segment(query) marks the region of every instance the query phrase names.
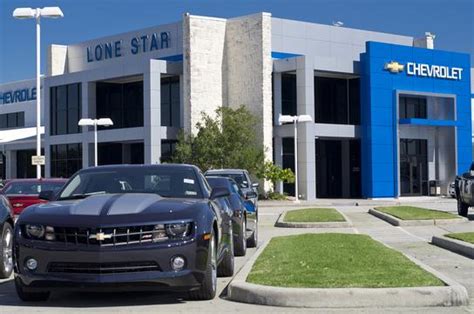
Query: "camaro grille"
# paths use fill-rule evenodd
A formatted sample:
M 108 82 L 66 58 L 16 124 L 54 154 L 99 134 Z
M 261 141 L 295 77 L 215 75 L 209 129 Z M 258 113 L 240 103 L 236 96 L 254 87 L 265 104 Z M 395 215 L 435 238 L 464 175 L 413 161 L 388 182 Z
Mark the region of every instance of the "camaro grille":
M 48 264 L 48 272 L 53 273 L 70 273 L 105 274 L 118 273 L 135 272 L 156 271 L 160 271 L 158 263 L 149 261 L 151 262 L 132 262 L 110 263 L 88 263 L 66 262 L 53 262 Z
M 55 235 L 54 241 L 59 242 L 63 242 L 68 245 L 108 246 L 116 246 L 148 243 L 152 242 L 154 230 L 154 225 L 146 225 L 144 226 L 134 226 L 110 228 L 81 228 L 59 227 L 54 227 Z

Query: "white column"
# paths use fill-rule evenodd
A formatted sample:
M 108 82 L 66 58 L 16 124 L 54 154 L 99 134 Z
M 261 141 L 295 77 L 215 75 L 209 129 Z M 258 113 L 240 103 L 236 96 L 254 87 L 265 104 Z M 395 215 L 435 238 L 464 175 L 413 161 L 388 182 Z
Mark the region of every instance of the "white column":
M 160 163 L 161 153 L 161 71 L 162 71 L 161 67 L 162 61 L 151 60 L 150 63 L 149 72 L 144 73 L 144 130 L 145 134 L 144 139 L 144 160 L 145 164 L 156 164 Z
M 299 189 L 299 194 L 306 200 L 314 200 L 316 197 L 316 166 L 314 126 L 314 122 L 298 123 L 298 153 L 299 157 L 297 166 L 299 173 L 298 179 Z M 297 58 L 297 114 L 301 115 L 305 114 L 310 115 L 314 119 L 314 67 L 312 58 L 302 57 Z

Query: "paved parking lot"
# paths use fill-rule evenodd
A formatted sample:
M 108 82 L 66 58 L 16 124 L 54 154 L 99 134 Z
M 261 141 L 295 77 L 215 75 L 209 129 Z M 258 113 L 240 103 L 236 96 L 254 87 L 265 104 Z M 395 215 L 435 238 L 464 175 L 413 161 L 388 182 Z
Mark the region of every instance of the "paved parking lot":
M 324 200 L 316 204 L 327 206 L 335 203 L 335 207 L 349 217 L 354 224 L 354 228 L 330 229 L 297 229 L 277 228 L 273 226 L 279 214 L 290 206 L 282 203 L 264 204 L 260 207 L 260 244 L 274 236 L 310 232 L 346 232 L 365 233 L 401 251 L 411 255 L 462 284 L 466 287 L 471 298 L 471 305 L 467 307 L 443 308 L 423 308 L 409 309 L 405 308 L 383 309 L 388 313 L 412 312 L 425 313 L 474 313 L 474 261 L 429 244 L 432 235 L 440 235 L 450 232 L 474 231 L 474 215 L 470 216 L 470 222 L 438 226 L 408 227 L 395 227 L 368 214 L 367 210 L 371 207 L 367 201 L 360 201 L 360 206 L 355 206 L 353 201 L 339 201 Z M 380 313 L 381 309 L 323 309 L 316 311 L 312 309 L 279 308 L 238 303 L 226 300 L 226 288 L 231 278 L 220 278 L 218 283 L 219 297 L 211 301 L 187 301 L 179 294 L 142 293 L 138 292 L 122 293 L 55 293 L 46 303 L 21 303 L 17 297 L 11 279 L 0 284 L 0 313 L 69 313 L 89 312 L 98 313 L 153 313 L 157 312 L 190 313 L 206 312 L 211 313 L 237 312 L 254 313 L 316 313 Z M 456 204 L 454 200 L 446 199 L 421 199 L 412 205 L 455 212 Z M 236 258 L 237 269 L 241 268 L 251 255 L 255 253 L 255 249 L 248 249 L 246 257 Z

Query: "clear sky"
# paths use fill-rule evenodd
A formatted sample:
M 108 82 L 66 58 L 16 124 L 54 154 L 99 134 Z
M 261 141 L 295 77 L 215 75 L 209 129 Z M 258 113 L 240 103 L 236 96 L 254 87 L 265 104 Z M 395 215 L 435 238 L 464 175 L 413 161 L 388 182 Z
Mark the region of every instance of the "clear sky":
M 66 17 L 58 20 L 42 19 L 42 69 L 46 68 L 46 46 L 53 43 L 60 44 L 68 44 L 180 20 L 183 13 L 221 17 L 233 17 L 262 11 L 270 12 L 273 16 L 325 24 L 330 24 L 334 21 L 343 21 L 346 27 L 385 32 L 420 37 L 427 31 L 436 33 L 435 48 L 470 53 L 472 65 L 474 62 L 474 0 L 265 0 L 220 0 L 64 0 L 0 0 L 0 83 L 31 78 L 35 77 L 35 28 L 33 20 L 17 20 L 12 17 L 13 9 L 17 7 L 31 7 L 60 6 Z

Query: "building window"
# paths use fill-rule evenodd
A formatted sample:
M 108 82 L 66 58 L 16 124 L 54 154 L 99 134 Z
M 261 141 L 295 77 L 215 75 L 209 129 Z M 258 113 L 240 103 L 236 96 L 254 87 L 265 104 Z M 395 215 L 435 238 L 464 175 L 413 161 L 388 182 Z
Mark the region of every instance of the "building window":
M 360 82 L 359 78 L 350 79 L 342 78 L 322 77 L 316 76 L 314 80 L 315 96 L 315 122 L 318 123 L 345 124 L 360 124 Z
M 176 148 L 177 140 L 162 140 L 161 143 L 161 162 L 163 163 L 167 163 L 172 162 L 172 157 L 174 153 Z
M 180 92 L 179 79 L 178 75 L 173 77 L 166 77 L 161 79 L 161 126 L 180 127 Z
M 24 112 L 13 112 L 15 113 L 1 114 L 0 115 L 0 129 L 14 128 L 18 128 L 26 126 L 25 125 L 25 119 Z
M 32 156 L 36 156 L 36 150 L 16 150 L 16 178 L 36 178 L 36 166 L 33 166 L 31 162 L 32 160 Z M 44 166 L 41 166 L 41 171 L 44 175 Z M 42 156 L 44 154 L 44 150 L 42 148 L 41 152 Z
M 288 137 L 286 138 L 282 138 L 282 168 L 285 169 L 290 169 L 294 172 L 295 168 L 294 151 L 294 138 L 290 138 Z M 295 194 L 295 184 L 293 183 L 284 183 L 283 186 L 283 191 L 289 195 L 294 196 Z
M 109 118 L 113 120 L 114 125 L 107 128 L 121 128 L 142 127 L 144 123 L 143 120 L 143 81 L 137 81 L 139 82 L 121 83 L 112 83 L 98 82 L 96 85 L 96 102 L 97 118 Z
M 51 145 L 51 176 L 61 178 L 67 178 L 71 176 L 76 172 L 82 168 L 82 144 L 78 143 L 71 144 Z
M 51 87 L 50 92 L 50 134 L 53 135 L 72 134 L 80 132 L 80 127 L 78 126 L 78 122 L 81 116 L 81 84 L 79 83 Z
M 414 118 L 427 119 L 427 97 L 405 96 L 400 96 L 399 103 L 399 115 L 400 119 Z
M 297 115 L 297 100 L 296 79 L 296 75 L 292 74 L 284 73 L 281 77 L 281 81 L 282 87 L 281 85 L 282 108 L 282 115 Z

